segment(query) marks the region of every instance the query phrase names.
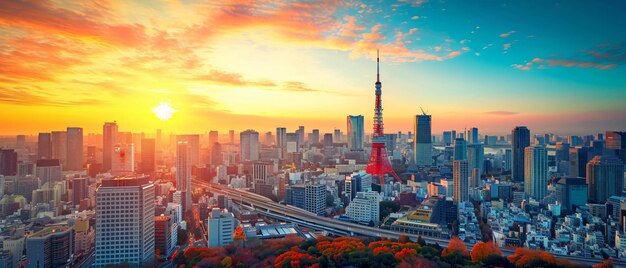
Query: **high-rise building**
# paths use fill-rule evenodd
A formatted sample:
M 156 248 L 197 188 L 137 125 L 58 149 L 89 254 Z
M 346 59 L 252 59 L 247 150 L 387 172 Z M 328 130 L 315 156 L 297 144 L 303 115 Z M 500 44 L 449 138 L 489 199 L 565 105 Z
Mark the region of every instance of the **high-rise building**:
M 587 183 L 589 188 L 588 193 L 588 201 L 591 203 L 605 203 L 608 198 L 614 195 L 621 196 L 624 189 L 624 164 L 617 156 L 611 155 L 606 155 L 602 156 L 597 156 L 588 162 L 586 168 L 586 175 Z M 607 134 L 607 140 L 609 135 Z
M 466 160 L 467 158 L 467 145 L 465 139 L 461 138 L 456 138 L 454 142 L 454 160 Z
M 530 145 L 530 132 L 527 127 L 523 126 L 517 126 L 512 131 L 512 147 L 511 168 L 512 180 L 515 182 L 520 182 L 524 180 L 524 149 Z
M 276 127 L 276 146 L 278 149 L 279 154 L 279 158 L 284 158 L 284 154 L 286 153 L 286 139 L 287 141 L 286 134 L 287 136 L 286 128 L 282 127 L 278 127 L 277 129 Z
M 304 187 L 305 189 L 305 210 L 321 216 L 325 215 L 326 195 L 326 190 L 325 185 L 319 184 L 308 184 Z
M 17 173 L 17 153 L 15 150 L 11 149 L 0 149 L 0 175 L 9 176 L 15 176 Z
M 73 178 L 69 181 L 73 205 L 77 207 L 80 205 L 80 201 L 86 198 L 88 198 L 89 194 L 88 183 L 88 179 L 85 177 L 79 177 L 77 178 Z
M 451 131 L 444 131 L 443 134 L 443 141 L 444 145 L 448 145 L 452 144 L 452 142 L 454 138 Z
M 240 133 L 240 157 L 241 161 L 255 161 L 259 159 L 259 133 L 253 130 L 247 130 Z
M 111 165 L 111 174 L 115 176 L 133 176 L 135 171 L 134 150 L 134 144 L 116 144 L 113 148 L 112 154 Z
M 218 131 L 214 130 L 210 130 L 212 131 L 209 131 L 208 142 L 209 146 L 213 145 L 215 143 L 219 142 L 219 136 Z
M 323 141 L 324 147 L 333 147 L 333 135 L 330 133 L 325 133 L 323 137 Z
M 51 133 L 39 133 L 38 138 L 38 151 L 37 158 L 40 159 L 51 159 L 52 157 L 52 146 Z
M 368 224 L 372 222 L 377 225 L 379 224 L 380 220 L 379 216 L 380 214 L 379 209 L 381 198 L 378 192 L 358 192 L 353 200 L 349 204 L 346 208 L 346 212 L 345 215 L 353 221 L 363 224 Z
M 569 153 L 569 173 L 568 173 L 570 177 L 586 177 L 586 165 L 589 159 L 590 159 L 588 147 L 578 147 L 576 148 L 570 148 Z
M 305 130 L 304 126 L 299 126 L 295 133 L 297 134 L 298 138 L 298 145 L 299 147 L 304 145 L 304 142 Z
M 334 141 L 338 143 L 342 141 L 342 134 L 340 130 L 341 129 L 334 129 L 333 133 L 333 137 Z
M 176 190 L 182 192 L 181 200 L 180 204 L 184 212 L 188 211 L 191 207 L 192 202 L 191 199 L 192 192 L 191 185 L 192 178 L 191 173 L 192 166 L 191 161 L 191 155 L 189 143 L 185 141 L 177 142 L 176 153 Z
M 469 144 L 476 144 L 480 143 L 478 131 L 478 128 L 474 127 L 469 130 L 467 135 Z
M 235 219 L 232 213 L 225 210 L 223 212 L 218 208 L 213 208 L 209 215 L 207 227 L 207 237 L 208 247 L 212 247 L 223 246 L 228 245 L 233 243 L 234 239 Z
M 269 146 L 272 145 L 273 141 L 273 139 L 272 132 L 270 131 L 266 132 L 265 133 L 264 140 L 264 144 Z
M 177 236 L 173 235 L 177 233 L 177 223 L 175 222 L 173 217 L 166 215 L 162 215 L 158 216 L 154 217 L 155 238 L 154 236 L 155 251 L 160 252 L 160 255 L 169 256 L 173 251 L 176 248 Z
M 252 175 L 252 183 L 255 184 L 270 184 L 269 178 L 272 174 L 273 168 L 273 162 L 267 161 L 257 161 L 253 163 L 252 168 L 251 177 Z
M 559 179 L 556 185 L 556 200 L 562 205 L 562 209 L 566 212 L 572 212 L 576 211 L 576 207 L 580 206 L 584 206 L 589 201 L 587 200 L 588 194 L 588 187 L 585 179 L 580 177 L 563 177 Z
M 455 160 L 453 163 L 453 188 L 454 190 L 453 195 L 453 199 L 457 202 L 469 202 L 469 169 L 467 160 Z
M 61 167 L 60 163 L 58 159 L 39 159 L 36 163 L 36 177 L 38 177 L 42 185 L 47 183 L 50 188 L 54 182 L 63 180 Z
M 26 244 L 28 264 L 27 267 L 35 267 L 39 268 L 52 267 L 67 267 L 73 259 L 74 247 L 73 229 L 67 226 L 54 226 L 50 227 L 47 227 L 42 230 L 31 235 L 26 240 Z
M 512 150 L 510 149 L 505 149 L 504 160 L 504 170 L 509 171 L 511 170 L 512 166 Z
M 423 115 L 416 115 L 414 125 L 414 151 L 413 149 L 415 164 L 418 166 L 431 166 L 433 161 L 432 156 L 432 152 L 431 115 L 421 114 Z
M 63 131 L 52 131 L 51 133 L 52 149 L 52 159 L 59 159 L 62 165 L 66 165 L 67 143 L 67 132 Z
M 470 170 L 477 169 L 478 169 L 478 174 L 479 176 L 483 174 L 484 151 L 484 147 L 483 144 L 477 143 L 473 143 L 475 144 L 469 144 L 467 147 L 467 158 Z
M 156 168 L 156 144 L 155 139 L 142 139 L 141 144 L 141 172 L 147 174 L 151 174 L 155 172 Z
M 536 145 L 525 148 L 524 171 L 524 193 L 538 201 L 542 201 L 547 194 L 548 176 L 548 160 L 547 151 L 545 147 L 539 145 Z
M 187 142 L 188 146 L 188 150 L 190 155 L 190 163 L 192 166 L 196 165 L 196 166 L 200 164 L 200 156 L 199 158 L 200 150 L 200 135 L 194 134 L 190 134 L 192 135 L 177 135 L 176 138 L 176 142 Z
M 113 148 L 116 143 L 118 132 L 118 127 L 116 122 L 106 122 L 103 127 L 103 171 L 110 171 L 112 167 L 113 152 Z
M 311 133 L 311 135 L 309 141 L 310 144 L 318 144 L 320 141 L 320 134 L 319 129 L 313 129 Z
M 127 263 L 135 267 L 151 266 L 154 259 L 155 245 L 154 207 L 155 199 L 155 192 L 154 185 L 146 178 L 127 178 L 105 179 L 96 191 L 96 224 L 95 257 L 94 267 L 101 268 L 113 264 Z
M 363 151 L 364 135 L 364 118 L 362 115 L 358 115 L 354 116 L 350 115 L 347 118 L 347 129 L 348 149 L 355 151 Z
M 235 131 L 233 130 L 229 130 L 229 144 L 234 144 L 235 142 Z
M 66 159 L 67 157 L 66 168 L 68 170 L 79 170 L 83 168 L 83 129 L 78 127 L 68 127 L 66 132 L 67 142 L 66 141 L 67 147 Z

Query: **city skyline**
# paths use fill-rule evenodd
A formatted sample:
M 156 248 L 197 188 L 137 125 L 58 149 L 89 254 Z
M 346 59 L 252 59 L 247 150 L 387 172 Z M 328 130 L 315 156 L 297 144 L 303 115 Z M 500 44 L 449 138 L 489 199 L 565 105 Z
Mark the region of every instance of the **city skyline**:
M 317 128 L 324 133 L 336 128 L 345 132 L 345 115 L 364 114 L 364 126 L 371 126 L 375 49 L 381 49 L 381 80 L 385 83 L 386 133 L 411 130 L 420 105 L 432 116 L 433 134 L 446 130 L 478 127 L 483 134 L 505 134 L 518 125 L 528 126 L 534 133 L 591 134 L 626 128 L 626 110 L 623 95 L 626 78 L 622 76 L 625 49 L 620 30 L 626 24 L 618 14 L 623 2 L 586 3 L 582 1 L 534 4 L 511 1 L 498 5 L 432 1 L 368 3 L 353 2 L 287 3 L 212 3 L 190 2 L 144 3 L 140 2 L 74 3 L 5 1 L 1 3 L 0 24 L 0 67 L 0 107 L 3 117 L 0 135 L 29 134 L 75 126 L 82 127 L 85 133 L 98 133 L 104 122 L 117 121 L 124 131 L 141 131 L 161 129 L 167 133 L 202 133 L 214 128 L 223 133 L 231 129 L 273 130 L 277 127 L 295 128 L 300 125 Z M 482 7 L 490 16 L 471 16 Z M 166 117 L 153 110 L 165 107 Z M 148 16 L 132 16 L 136 10 Z

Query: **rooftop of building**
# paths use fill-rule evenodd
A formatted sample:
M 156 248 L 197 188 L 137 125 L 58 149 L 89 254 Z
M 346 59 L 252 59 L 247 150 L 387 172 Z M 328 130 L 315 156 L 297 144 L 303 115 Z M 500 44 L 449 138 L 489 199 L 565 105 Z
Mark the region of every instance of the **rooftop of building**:
M 29 238 L 43 238 L 52 234 L 65 232 L 71 229 L 69 226 L 51 226 L 43 229 L 29 236 Z

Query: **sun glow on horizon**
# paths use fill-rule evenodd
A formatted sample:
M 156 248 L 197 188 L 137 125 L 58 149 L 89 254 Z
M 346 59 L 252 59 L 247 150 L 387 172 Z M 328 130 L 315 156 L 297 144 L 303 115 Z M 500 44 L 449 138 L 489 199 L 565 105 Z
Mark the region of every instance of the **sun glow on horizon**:
M 167 102 L 161 102 L 160 104 L 152 109 L 152 112 L 160 119 L 164 121 L 168 120 L 172 117 L 174 113 L 178 112 L 179 111 L 175 109 Z

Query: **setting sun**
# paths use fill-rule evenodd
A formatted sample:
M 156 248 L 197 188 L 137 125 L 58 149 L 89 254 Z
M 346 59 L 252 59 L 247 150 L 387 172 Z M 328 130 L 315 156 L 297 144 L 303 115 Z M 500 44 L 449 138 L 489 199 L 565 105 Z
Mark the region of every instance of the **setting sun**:
M 165 102 L 161 102 L 160 104 L 152 109 L 152 112 L 160 119 L 164 121 L 166 121 L 170 119 L 174 113 L 178 112 L 177 110 L 173 109 L 169 103 Z

